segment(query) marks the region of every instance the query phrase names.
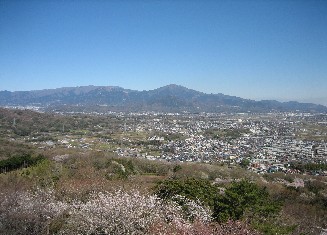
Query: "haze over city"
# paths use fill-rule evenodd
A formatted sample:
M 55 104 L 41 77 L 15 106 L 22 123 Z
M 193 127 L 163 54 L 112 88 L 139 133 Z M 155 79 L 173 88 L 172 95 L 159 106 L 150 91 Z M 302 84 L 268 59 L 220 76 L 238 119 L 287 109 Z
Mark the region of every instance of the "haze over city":
M 281 101 L 293 100 L 327 105 L 327 5 L 326 1 L 18 1 L 0 0 L 0 90 L 19 91 L 91 85 L 114 86 L 138 90 L 150 90 L 169 84 L 176 84 L 207 93 L 221 93 L 255 100 L 274 99 Z

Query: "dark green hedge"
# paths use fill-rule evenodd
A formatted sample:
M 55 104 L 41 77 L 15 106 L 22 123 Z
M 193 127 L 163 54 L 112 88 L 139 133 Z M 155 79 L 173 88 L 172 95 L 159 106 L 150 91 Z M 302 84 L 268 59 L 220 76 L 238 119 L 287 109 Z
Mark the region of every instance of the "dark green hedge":
M 22 168 L 35 165 L 39 162 L 45 159 L 44 156 L 40 155 L 33 157 L 32 155 L 28 154 L 22 154 L 24 155 L 19 155 L 11 157 L 7 159 L 3 160 L 0 161 L 0 172 L 6 172 L 11 171 Z

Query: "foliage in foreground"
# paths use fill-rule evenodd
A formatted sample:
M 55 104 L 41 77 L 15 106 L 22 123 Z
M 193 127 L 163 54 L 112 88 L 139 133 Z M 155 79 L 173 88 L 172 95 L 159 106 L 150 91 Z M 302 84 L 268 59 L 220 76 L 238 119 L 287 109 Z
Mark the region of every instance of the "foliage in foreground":
M 203 179 L 198 179 L 190 178 L 192 179 L 179 180 L 173 179 L 162 181 L 157 184 L 154 189 L 155 194 L 162 199 L 167 200 L 174 198 L 177 194 L 185 197 L 191 200 L 198 200 L 205 205 L 213 208 L 215 199 L 219 193 L 219 189 L 215 186 L 210 183 L 210 181 Z
M 235 169 L 228 169 L 222 166 L 205 164 L 183 164 L 179 165 L 135 158 L 120 158 L 93 152 L 88 155 L 75 154 L 61 160 L 51 161 L 51 156 L 47 156 L 47 160 L 40 162 L 34 166 L 0 175 L 1 188 L 0 199 L 1 210 L 0 215 L 0 234 L 48 234 L 58 234 L 67 226 L 72 226 L 69 222 L 72 205 L 68 205 L 68 209 L 57 216 L 49 218 L 37 209 L 41 204 L 43 196 L 33 199 L 36 204 L 23 212 L 17 201 L 23 194 L 36 195 L 35 191 L 28 191 L 40 187 L 44 189 L 53 188 L 52 196 L 55 198 L 47 201 L 67 204 L 75 202 L 85 203 L 104 192 L 111 192 L 107 195 L 115 195 L 114 189 L 122 187 L 126 193 L 132 193 L 131 189 L 137 188 L 140 195 L 147 195 L 149 191 L 159 180 L 164 180 L 157 186 L 161 191 L 156 192 L 161 201 L 174 204 L 179 207 L 179 215 L 188 225 L 189 230 L 162 218 L 141 232 L 147 234 L 220 234 L 215 230 L 228 234 L 227 230 L 222 230 L 225 226 L 236 234 L 244 234 L 242 228 L 249 232 L 249 226 L 265 234 L 319 234 L 321 228 L 326 228 L 326 188 L 323 177 L 303 176 L 304 182 L 303 188 L 287 187 L 279 183 L 263 183 L 258 178 L 250 177 L 257 182 L 266 185 L 268 190 L 248 181 L 238 181 L 231 183 L 231 178 L 241 178 Z M 210 217 L 215 213 L 215 220 L 221 223 L 199 221 L 197 214 L 204 213 Z M 291 178 L 297 177 L 276 173 L 270 175 L 277 179 L 281 178 L 291 182 Z M 279 205 L 274 199 L 284 203 L 279 213 Z M 211 181 L 217 177 L 221 177 L 224 181 Z M 255 205 L 244 203 L 252 199 Z M 240 208 L 232 205 L 237 202 L 241 204 Z M 76 226 L 80 227 L 79 222 L 76 218 Z M 270 213 L 270 207 L 276 212 Z M 101 230 L 92 233 L 101 234 Z M 117 210 L 123 211 L 118 205 Z M 188 209 L 193 207 L 200 210 Z M 269 216 L 265 217 L 265 210 Z M 273 179 L 265 178 L 274 182 Z
M 35 165 L 41 161 L 45 159 L 42 155 L 37 155 L 39 156 L 34 157 L 30 154 L 22 154 L 24 155 L 19 155 L 8 158 L 9 159 L 0 160 L 0 172 L 5 172 L 12 171 L 17 169 Z
M 244 180 L 238 182 L 234 182 L 220 194 L 220 189 L 207 180 L 199 179 L 187 179 L 185 180 L 168 180 L 160 182 L 155 188 L 155 193 L 162 199 L 175 202 L 182 207 L 184 211 L 189 212 L 190 210 L 185 203 L 185 198 L 192 200 L 198 200 L 200 204 L 205 205 L 210 207 L 212 212 L 212 218 L 216 221 L 223 223 L 230 221 L 247 220 L 255 227 L 267 234 L 273 234 L 275 230 L 278 234 L 287 234 L 293 230 L 273 223 L 273 221 L 280 211 L 281 207 L 278 203 L 272 200 L 266 188 L 260 187 L 254 183 Z M 287 229 L 287 233 L 279 233 L 283 231 Z M 183 196 L 182 200 L 179 195 Z
M 165 202 L 154 195 L 143 195 L 136 191 L 126 192 L 118 189 L 115 193 L 103 192 L 91 193 L 88 198 L 83 200 L 73 199 L 59 200 L 56 196 L 54 191 L 37 189 L 36 191 L 8 192 L 0 194 L 1 198 L 0 207 L 0 234 L 84 234 L 86 235 L 97 234 L 181 234 L 190 235 L 201 234 L 205 235 L 214 234 L 220 235 L 225 234 L 258 234 L 243 223 L 230 221 L 223 225 L 214 224 L 210 223 L 210 212 L 204 207 L 202 207 L 194 202 L 189 201 L 188 206 L 192 209 L 194 216 L 194 223 L 186 219 L 180 206 L 173 202 Z
M 217 220 L 221 221 L 225 221 L 229 219 L 236 220 L 242 219 L 246 213 L 248 217 L 253 218 L 265 220 L 276 215 L 280 210 L 279 205 L 271 199 L 269 194 L 266 188 L 262 188 L 251 182 L 244 180 L 239 181 L 241 182 L 233 182 L 230 187 L 226 189 L 224 195 L 219 196 L 216 200 L 214 208 L 214 216 Z

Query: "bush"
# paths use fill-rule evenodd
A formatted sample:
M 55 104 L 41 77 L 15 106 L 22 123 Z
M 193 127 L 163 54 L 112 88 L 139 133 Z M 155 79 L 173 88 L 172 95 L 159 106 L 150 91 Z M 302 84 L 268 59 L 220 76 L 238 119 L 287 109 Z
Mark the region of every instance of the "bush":
M 309 180 L 305 182 L 305 185 L 306 187 L 309 191 L 314 193 L 317 194 L 321 191 L 325 189 L 326 186 L 325 183 L 322 182 L 317 180 Z
M 243 218 L 246 214 L 248 218 L 265 219 L 275 215 L 279 212 L 280 208 L 279 204 L 271 199 L 268 192 L 265 188 L 261 188 L 254 183 L 250 182 L 246 180 L 242 180 L 239 182 L 233 182 L 230 187 L 225 190 L 225 194 L 220 196 L 216 198 L 214 206 L 214 216 L 216 220 L 221 221 L 226 221 L 230 219 L 235 220 L 239 220 Z
M 173 199 L 177 195 L 182 196 L 191 200 L 199 200 L 203 204 L 213 209 L 214 203 L 216 198 L 219 193 L 219 189 L 215 186 L 210 183 L 210 181 L 203 179 L 197 179 L 191 178 L 193 179 L 177 180 L 167 180 L 160 182 L 155 186 L 154 191 L 157 196 L 165 200 Z
M 45 159 L 44 156 L 40 155 L 36 156 L 38 157 L 33 157 L 29 154 L 22 154 L 24 155 L 20 155 L 8 158 L 9 159 L 1 160 L 0 163 L 0 172 L 5 172 L 15 170 L 17 169 L 35 165 L 39 162 Z
M 245 158 L 241 160 L 243 161 L 240 162 L 240 166 L 243 168 L 247 168 L 250 164 L 252 162 L 248 159 Z
M 196 234 L 192 232 L 195 225 L 184 219 L 181 207 L 175 203 L 171 202 L 165 202 L 154 195 L 143 195 L 136 191 L 131 191 L 127 192 L 119 190 L 113 193 L 105 192 L 94 192 L 82 200 L 78 199 L 64 201 L 56 199 L 54 190 L 46 190 L 38 189 L 35 191 L 5 193 L 0 193 L 0 234 L 22 234 L 26 235 L 33 234 L 83 234 L 87 235 L 96 234 L 150 234 L 157 225 L 163 226 L 157 232 L 151 234 L 165 234 L 163 231 L 172 229 L 175 231 L 180 231 L 184 234 Z M 202 208 L 194 204 L 193 210 L 197 215 L 201 215 Z M 208 226 L 205 221 L 205 217 L 198 217 L 197 221 L 204 226 Z

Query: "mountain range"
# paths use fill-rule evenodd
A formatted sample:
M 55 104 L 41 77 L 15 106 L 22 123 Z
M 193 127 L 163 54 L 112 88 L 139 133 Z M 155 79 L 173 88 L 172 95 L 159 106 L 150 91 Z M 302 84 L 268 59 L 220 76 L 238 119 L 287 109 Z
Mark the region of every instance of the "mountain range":
M 17 91 L 13 92 L 7 91 L 0 91 L 0 106 L 36 106 L 41 107 L 46 111 L 88 111 L 86 112 L 98 111 L 102 112 L 109 111 L 132 111 L 130 112 L 143 111 L 176 112 L 259 112 L 285 111 L 316 112 L 327 113 L 327 106 L 310 103 L 300 103 L 295 101 L 285 102 L 280 102 L 273 100 L 267 100 L 257 101 L 221 94 L 208 94 L 177 85 L 172 84 L 157 89 L 146 91 L 141 91 L 126 89 L 115 86 L 86 86 L 28 91 Z

